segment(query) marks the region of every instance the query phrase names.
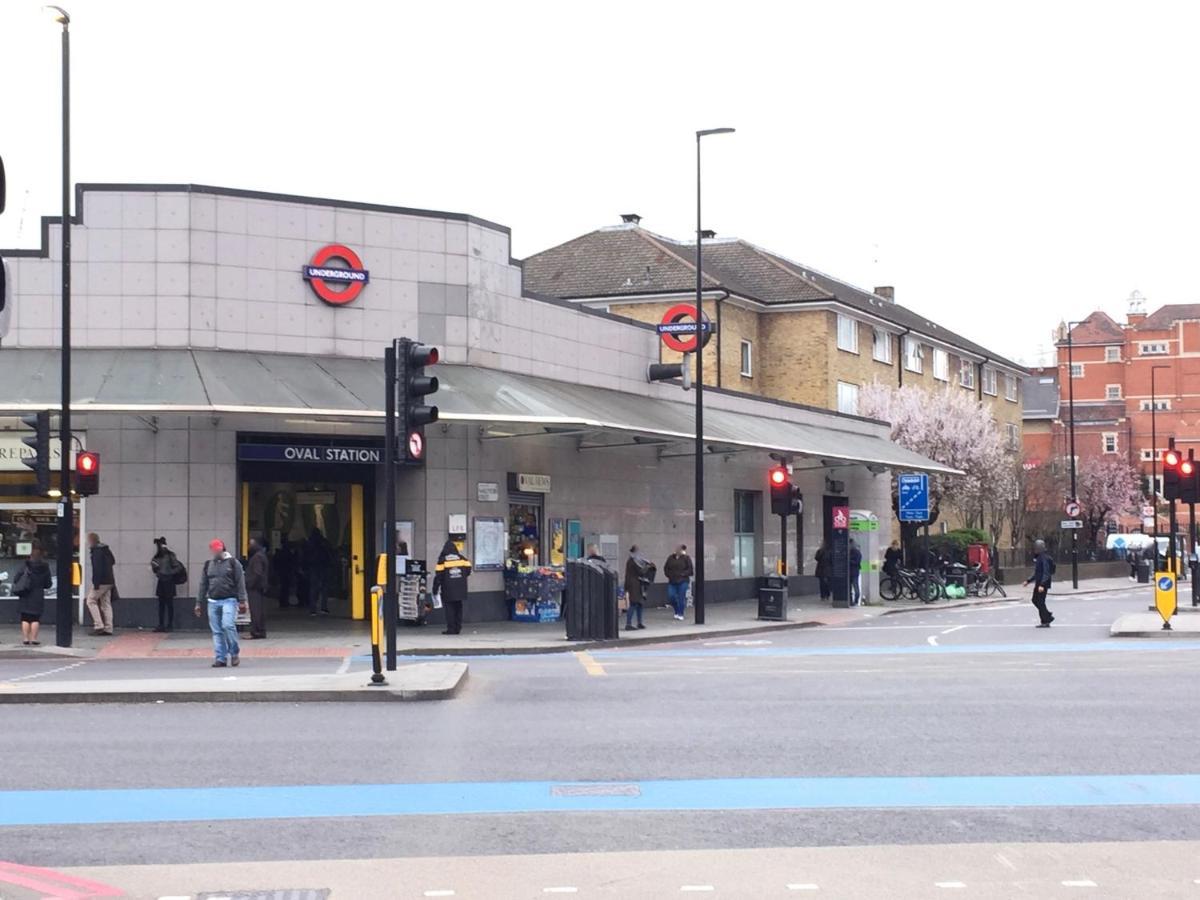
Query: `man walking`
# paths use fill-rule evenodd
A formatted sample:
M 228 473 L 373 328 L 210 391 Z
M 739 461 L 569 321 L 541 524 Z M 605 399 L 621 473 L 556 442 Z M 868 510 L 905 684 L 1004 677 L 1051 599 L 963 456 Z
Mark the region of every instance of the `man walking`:
M 1034 544 L 1035 555 L 1034 562 L 1034 570 L 1032 576 L 1024 582 L 1026 586 L 1033 582 L 1033 589 L 1032 602 L 1038 611 L 1040 623 L 1035 627 L 1044 628 L 1049 628 L 1055 617 L 1048 611 L 1046 603 L 1048 590 L 1051 586 L 1052 578 L 1056 568 L 1054 561 L 1046 552 L 1046 546 L 1043 540 L 1037 540 Z
M 261 541 L 257 538 L 251 538 L 248 545 L 249 553 L 245 573 L 246 589 L 248 597 L 251 620 L 250 639 L 266 639 L 265 623 L 266 598 L 269 582 L 269 566 L 266 552 Z
M 197 617 L 201 616 L 202 605 L 207 604 L 208 619 L 214 645 L 214 668 L 225 667 L 227 658 L 230 665 L 237 667 L 240 661 L 236 624 L 237 613 L 245 611 L 248 601 L 244 572 L 241 563 L 228 553 L 222 540 L 214 539 L 208 544 L 213 556 L 203 567 L 194 613 Z
M 437 560 L 433 585 L 433 594 L 440 595 L 445 614 L 447 627 L 442 634 L 455 635 L 461 633 L 463 616 L 463 604 L 467 597 L 468 589 L 468 580 L 472 569 L 470 561 L 461 554 L 456 544 L 448 538 Z
M 686 549 L 686 545 L 680 545 L 671 555 L 664 564 L 663 571 L 667 579 L 667 589 L 668 599 L 674 610 L 674 619 L 682 621 L 685 617 L 688 590 L 691 578 L 694 574 L 694 567 Z
M 115 558 L 110 548 L 99 540 L 97 533 L 92 532 L 87 535 L 92 586 L 88 593 L 86 601 L 93 620 L 93 629 L 91 634 L 109 636 L 113 635 L 113 616 L 112 601 L 115 584 L 114 571 Z

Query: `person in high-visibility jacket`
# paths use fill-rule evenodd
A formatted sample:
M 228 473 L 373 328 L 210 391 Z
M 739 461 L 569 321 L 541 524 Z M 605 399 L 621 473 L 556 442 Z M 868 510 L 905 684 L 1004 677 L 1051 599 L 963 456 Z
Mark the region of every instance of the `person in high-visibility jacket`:
M 459 550 L 455 543 L 448 538 L 437 560 L 433 585 L 433 593 L 440 596 L 445 613 L 447 626 L 443 634 L 459 634 L 462 628 L 463 604 L 468 594 L 468 580 L 471 573 L 471 563 Z

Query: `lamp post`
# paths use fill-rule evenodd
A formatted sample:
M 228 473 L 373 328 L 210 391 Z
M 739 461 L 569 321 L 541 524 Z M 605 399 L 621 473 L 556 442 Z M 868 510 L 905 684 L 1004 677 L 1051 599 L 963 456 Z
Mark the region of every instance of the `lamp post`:
M 705 623 L 704 591 L 705 581 L 704 488 L 703 391 L 704 387 L 703 356 L 706 333 L 703 327 L 702 293 L 703 289 L 701 200 L 701 141 L 705 136 L 734 133 L 735 129 L 726 127 L 696 131 L 696 288 L 695 311 L 696 334 L 695 451 L 695 491 L 694 564 L 695 576 L 694 599 L 694 618 L 697 625 Z
M 57 523 L 57 542 L 56 645 L 67 648 L 72 645 L 74 587 L 73 583 L 74 519 L 71 491 L 71 460 L 72 434 L 70 416 L 71 384 L 71 320 L 70 191 L 69 14 L 61 7 L 50 5 L 44 7 L 62 27 L 61 40 L 62 171 L 61 198 L 61 339 L 60 496 Z
M 1082 323 L 1077 321 L 1067 322 L 1068 373 L 1069 411 L 1069 428 L 1070 482 L 1071 502 L 1077 502 L 1077 473 L 1075 439 L 1074 398 L 1073 396 L 1073 354 L 1072 331 L 1075 326 Z M 1072 577 L 1073 588 L 1078 590 L 1078 559 L 1077 536 L 1078 529 L 1072 527 L 1071 532 Z
M 1152 444 L 1151 452 L 1152 460 L 1152 478 L 1151 487 L 1154 512 L 1153 516 L 1154 520 L 1153 529 L 1155 561 L 1155 569 L 1157 572 L 1158 548 L 1158 538 L 1159 534 L 1157 512 L 1158 499 L 1157 460 L 1156 408 L 1157 402 L 1155 375 L 1157 370 L 1170 370 L 1170 365 L 1152 365 L 1151 370 L 1151 410 Z

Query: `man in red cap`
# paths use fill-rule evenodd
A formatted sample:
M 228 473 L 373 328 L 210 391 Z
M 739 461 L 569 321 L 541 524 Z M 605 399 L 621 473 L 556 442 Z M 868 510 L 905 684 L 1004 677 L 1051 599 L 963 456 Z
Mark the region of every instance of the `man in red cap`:
M 202 604 L 207 604 L 208 618 L 213 637 L 214 655 L 213 667 L 224 667 L 228 664 L 236 667 L 240 663 L 236 624 L 238 611 L 245 612 L 248 602 L 244 571 L 241 563 L 228 552 L 220 539 L 213 539 L 208 546 L 214 557 L 205 563 L 200 580 L 194 613 L 198 618 L 201 614 Z

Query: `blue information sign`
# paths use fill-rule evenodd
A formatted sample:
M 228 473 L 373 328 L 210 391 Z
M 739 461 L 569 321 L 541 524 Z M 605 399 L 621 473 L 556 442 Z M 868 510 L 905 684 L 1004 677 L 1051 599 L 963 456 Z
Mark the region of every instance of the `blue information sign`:
M 898 476 L 899 520 L 906 522 L 923 522 L 929 520 L 929 497 L 928 474 L 902 474 Z

